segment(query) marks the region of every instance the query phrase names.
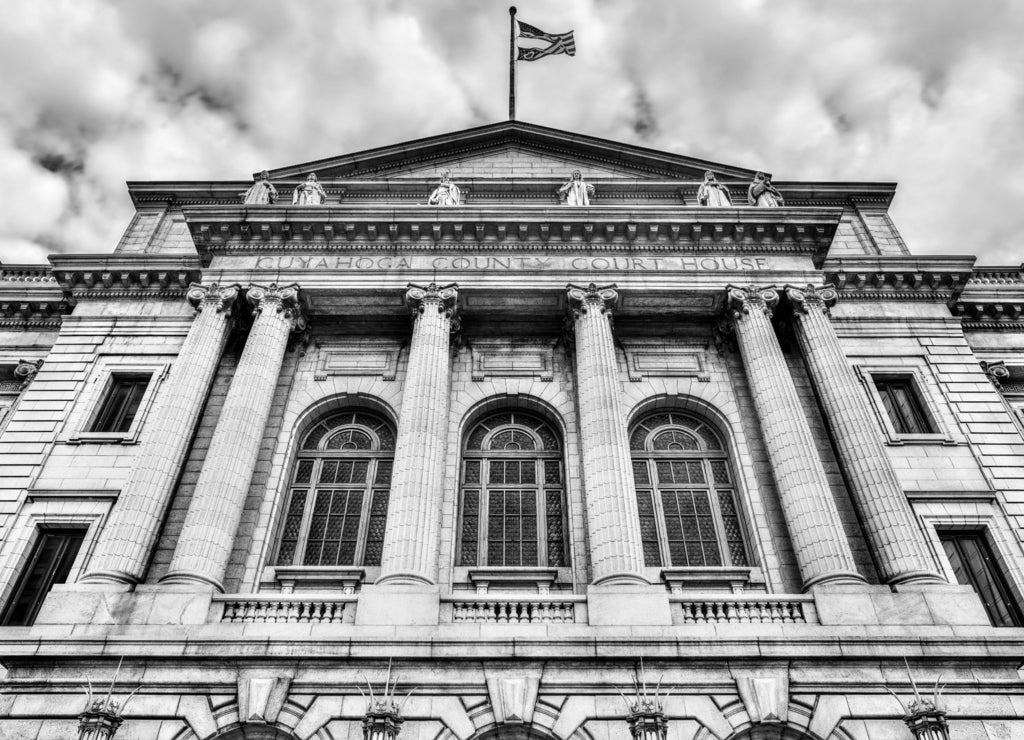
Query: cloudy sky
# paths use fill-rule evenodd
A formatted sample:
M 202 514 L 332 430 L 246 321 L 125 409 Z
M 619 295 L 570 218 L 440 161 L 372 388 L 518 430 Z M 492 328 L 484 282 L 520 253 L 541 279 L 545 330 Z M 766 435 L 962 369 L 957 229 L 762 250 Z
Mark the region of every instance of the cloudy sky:
M 41 261 L 51 252 L 110 252 L 132 213 L 124 182 L 135 179 L 244 179 L 251 172 L 502 120 L 507 116 L 508 4 L 475 0 L 166 0 L 5 0 L 0 38 L 0 260 L 7 263 Z M 900 184 L 892 215 L 915 253 L 976 253 L 989 264 L 1020 264 L 1024 256 L 1024 59 L 1024 3 L 1013 0 L 925 0 L 821 2 L 817 0 L 518 0 L 519 18 L 552 33 L 575 29 L 578 53 L 520 65 L 519 119 L 775 173 L 776 179 L 892 180 Z

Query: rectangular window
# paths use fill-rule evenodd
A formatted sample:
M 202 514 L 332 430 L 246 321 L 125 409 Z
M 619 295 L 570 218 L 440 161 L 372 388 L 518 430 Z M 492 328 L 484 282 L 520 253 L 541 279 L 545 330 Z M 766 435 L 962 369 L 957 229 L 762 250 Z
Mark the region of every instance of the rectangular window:
M 913 379 L 907 376 L 875 376 L 873 379 L 885 410 L 898 434 L 933 434 L 937 433 L 915 389 Z
M 939 536 L 958 582 L 963 585 L 970 585 L 979 595 L 994 626 L 1009 627 L 1024 625 L 1019 607 L 1013 600 L 1010 590 L 982 533 L 942 532 Z
M 44 599 L 54 584 L 65 583 L 84 540 L 84 530 L 42 530 L 23 571 L 16 584 L 8 605 L 0 622 L 5 626 L 25 626 L 33 624 Z
M 89 431 L 96 433 L 106 433 L 123 434 L 129 431 L 137 413 L 151 377 L 149 374 L 118 374 L 114 373 L 95 420 Z

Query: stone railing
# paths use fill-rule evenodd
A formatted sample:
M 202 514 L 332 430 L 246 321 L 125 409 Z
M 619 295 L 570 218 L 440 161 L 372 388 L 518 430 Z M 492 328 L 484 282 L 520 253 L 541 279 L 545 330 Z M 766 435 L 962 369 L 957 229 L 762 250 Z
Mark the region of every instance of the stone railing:
M 755 624 L 818 623 L 813 597 L 800 595 L 770 595 L 707 594 L 703 595 L 671 596 L 674 624 L 732 624 L 751 623 Z
M 585 597 L 572 595 L 558 596 L 475 595 L 465 598 L 457 596 L 444 599 L 446 606 L 450 607 L 450 621 L 460 623 L 519 624 L 568 623 L 576 622 L 580 616 L 581 602 L 585 602 Z
M 223 623 L 299 623 L 332 624 L 351 623 L 354 618 L 356 597 L 331 595 L 325 596 L 308 596 L 265 594 L 237 594 L 214 597 L 215 619 Z M 219 620 L 216 615 L 218 604 L 220 608 Z

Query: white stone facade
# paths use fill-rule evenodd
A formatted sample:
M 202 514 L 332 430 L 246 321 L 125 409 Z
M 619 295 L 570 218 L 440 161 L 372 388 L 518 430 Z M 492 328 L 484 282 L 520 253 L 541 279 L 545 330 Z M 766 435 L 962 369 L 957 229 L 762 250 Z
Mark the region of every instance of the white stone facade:
M 1018 619 L 1024 602 L 1024 272 L 959 257 L 910 255 L 887 213 L 894 185 L 781 182 L 783 208 L 706 208 L 695 203 L 707 162 L 511 122 L 271 171 L 282 193 L 315 172 L 328 197 L 325 206 L 242 205 L 243 182 L 131 183 L 137 214 L 113 254 L 53 256 L 50 265 L 0 265 L 0 602 L 9 621 L 50 534 L 68 533 L 82 543 L 29 622 L 0 627 L 0 739 L 75 737 L 84 681 L 109 682 L 121 657 L 117 696 L 135 689 L 117 739 L 357 738 L 368 706 L 357 685 L 381 686 L 391 660 L 405 703 L 401 738 L 603 740 L 630 732 L 624 699 L 641 658 L 651 685 L 660 679 L 671 740 L 886 740 L 912 737 L 899 701 L 913 696 L 906 665 L 922 687 L 941 681 L 951 738 L 1024 738 L 1024 632 Z M 947 554 L 970 544 L 986 554 L 1008 613 L 1003 627 Z M 595 188 L 589 207 L 559 206 L 556 189 L 577 167 Z M 449 169 L 463 196 L 458 206 L 425 205 L 440 170 Z M 118 383 L 143 380 L 120 424 L 102 422 Z M 718 164 L 717 179 L 741 193 L 754 171 Z

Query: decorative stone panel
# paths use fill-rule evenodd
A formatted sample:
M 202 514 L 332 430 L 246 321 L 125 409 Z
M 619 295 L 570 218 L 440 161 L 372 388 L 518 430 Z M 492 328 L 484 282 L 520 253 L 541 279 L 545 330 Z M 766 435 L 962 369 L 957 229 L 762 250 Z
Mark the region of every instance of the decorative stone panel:
M 402 346 L 400 342 L 391 340 L 363 340 L 355 342 L 322 344 L 319 347 L 317 365 L 313 380 L 322 381 L 332 376 L 378 376 L 387 381 L 393 381 L 396 376 L 398 361 Z
M 532 377 L 545 382 L 553 381 L 553 347 L 545 344 L 524 344 L 501 342 L 473 342 L 471 346 L 472 358 L 472 377 L 475 382 L 497 377 Z

